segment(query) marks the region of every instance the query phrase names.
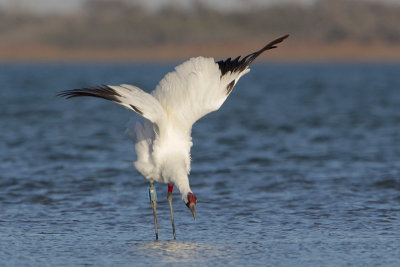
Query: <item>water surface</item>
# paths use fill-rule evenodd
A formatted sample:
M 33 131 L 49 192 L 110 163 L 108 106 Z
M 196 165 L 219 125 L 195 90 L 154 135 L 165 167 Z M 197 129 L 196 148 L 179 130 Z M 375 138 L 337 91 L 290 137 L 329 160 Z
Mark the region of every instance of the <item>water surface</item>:
M 221 110 L 202 119 L 194 126 L 193 135 L 191 185 L 198 198 L 196 223 L 175 191 L 174 203 L 177 240 L 173 241 L 165 185 L 158 185 L 159 241 L 154 241 L 152 211 L 146 195 L 147 182 L 132 166 L 135 156 L 132 143 L 125 134 L 125 125 L 133 113 L 117 105 L 98 99 L 78 99 L 67 101 L 55 97 L 57 91 L 100 84 L 131 83 L 150 91 L 173 66 L 166 64 L 4 64 L 0 66 L 0 240 L 0 262 L 7 266 L 36 265 L 62 266 L 91 265 L 194 265 L 207 266 L 221 263 L 240 266 L 257 265 L 281 266 L 368 265 L 399 266 L 400 260 L 400 65 L 380 64 L 255 64 L 249 74 L 242 78 Z

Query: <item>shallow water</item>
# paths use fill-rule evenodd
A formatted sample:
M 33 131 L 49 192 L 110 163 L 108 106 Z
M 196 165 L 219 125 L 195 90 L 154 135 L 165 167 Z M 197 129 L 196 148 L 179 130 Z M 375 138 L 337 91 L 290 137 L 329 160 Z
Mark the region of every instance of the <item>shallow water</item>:
M 0 161 L 0 262 L 7 266 L 36 265 L 62 266 L 67 265 L 210 265 L 214 264 L 287 266 L 356 265 L 400 266 L 400 65 L 380 64 L 255 64 L 249 74 L 242 78 L 221 110 L 202 119 L 194 126 L 193 135 L 191 186 L 198 199 L 196 223 L 175 191 L 174 204 L 177 241 L 173 241 L 166 195 L 167 185 L 158 185 L 159 242 L 154 241 L 152 211 L 146 195 L 147 182 L 131 166 L 135 157 L 132 144 L 124 132 L 125 124 L 133 114 L 120 106 L 98 99 L 79 99 L 68 101 L 54 97 L 57 91 L 100 84 L 131 83 L 150 91 L 173 64 L 2 64 L 0 68 Z

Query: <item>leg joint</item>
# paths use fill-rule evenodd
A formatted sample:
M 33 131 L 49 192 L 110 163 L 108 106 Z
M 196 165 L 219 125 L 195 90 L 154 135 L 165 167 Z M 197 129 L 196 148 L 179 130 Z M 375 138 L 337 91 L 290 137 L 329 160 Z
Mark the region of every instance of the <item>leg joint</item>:
M 148 196 L 150 201 L 157 201 L 157 197 L 156 188 L 153 186 L 149 187 L 148 188 Z

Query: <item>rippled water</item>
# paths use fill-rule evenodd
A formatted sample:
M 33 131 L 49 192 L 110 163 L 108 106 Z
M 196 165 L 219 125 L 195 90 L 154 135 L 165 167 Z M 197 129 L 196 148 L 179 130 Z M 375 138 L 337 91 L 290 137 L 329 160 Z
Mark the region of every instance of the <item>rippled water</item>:
M 96 99 L 78 99 L 69 102 L 55 97 L 57 91 L 99 84 L 133 83 L 149 91 L 174 65 L 152 64 L 41 64 L 2 64 L 0 68 L 0 230 L 0 265 L 139 265 L 209 265 L 213 264 L 286 266 L 357 265 L 400 266 L 400 65 L 316 64 L 255 64 L 251 72 L 241 80 L 221 110 L 200 120 L 193 129 L 193 139 L 191 185 L 198 198 L 196 223 L 175 191 L 174 203 L 177 240 L 173 241 L 166 195 L 167 186 L 158 184 L 160 241 L 154 241 L 152 210 L 146 195 L 147 182 L 131 166 L 135 157 L 132 144 L 124 132 L 125 125 L 133 113 L 114 104 Z

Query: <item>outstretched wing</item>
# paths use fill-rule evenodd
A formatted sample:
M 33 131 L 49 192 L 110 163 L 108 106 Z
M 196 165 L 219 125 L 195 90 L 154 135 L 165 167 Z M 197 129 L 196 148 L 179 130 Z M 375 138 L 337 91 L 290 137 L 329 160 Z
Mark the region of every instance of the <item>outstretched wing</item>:
M 134 86 L 126 84 L 118 86 L 105 85 L 93 87 L 78 89 L 68 90 L 60 92 L 57 96 L 68 98 L 66 99 L 77 97 L 88 96 L 106 99 L 124 106 L 134 111 L 154 123 L 158 125 L 159 128 L 165 125 L 166 119 L 166 113 L 160 104 L 153 96 Z
M 239 56 L 233 60 L 230 58 L 223 60 L 217 62 L 221 71 L 222 76 L 230 72 L 233 73 L 237 72 L 239 73 L 245 71 L 252 62 L 260 55 L 265 51 L 268 50 L 273 49 L 278 47 L 276 45 L 280 43 L 284 40 L 289 37 L 289 35 L 285 35 L 269 43 L 264 47 L 258 51 L 255 52 L 248 55 L 241 59 L 240 60 L 240 56 Z
M 281 42 L 289 36 L 286 35 L 271 42 L 261 49 L 240 59 L 240 56 L 233 60 L 229 58 L 225 60 L 215 62 L 214 59 L 201 57 L 193 58 L 176 67 L 174 72 L 168 73 L 160 82 L 152 94 L 160 103 L 166 112 L 170 121 L 190 130 L 192 126 L 196 121 L 210 112 L 218 110 L 232 91 L 233 87 L 242 76 L 250 71 L 249 66 L 257 57 L 265 51 L 271 49 L 276 48 L 276 44 Z

